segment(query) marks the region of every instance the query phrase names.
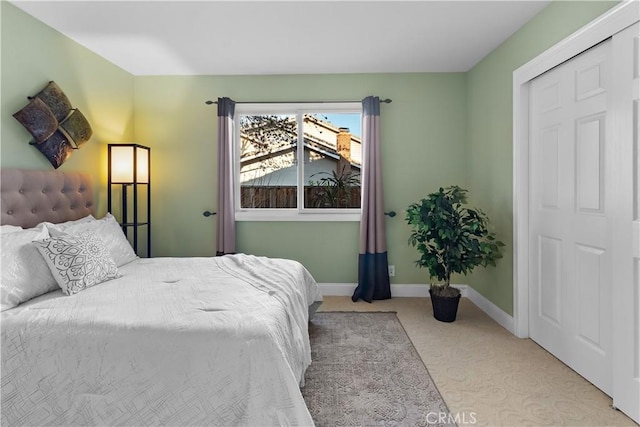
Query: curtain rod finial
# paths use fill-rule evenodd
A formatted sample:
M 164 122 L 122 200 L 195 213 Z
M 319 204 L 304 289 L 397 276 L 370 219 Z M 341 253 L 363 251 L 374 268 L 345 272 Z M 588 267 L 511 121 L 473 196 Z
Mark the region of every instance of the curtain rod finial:
M 205 102 L 207 105 L 216 104 L 217 102 L 209 100 L 208 100 Z

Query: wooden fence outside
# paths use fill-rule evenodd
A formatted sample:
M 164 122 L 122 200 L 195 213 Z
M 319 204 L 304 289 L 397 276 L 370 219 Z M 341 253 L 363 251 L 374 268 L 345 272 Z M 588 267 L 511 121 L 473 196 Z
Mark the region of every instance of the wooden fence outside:
M 297 186 L 241 186 L 241 208 L 297 208 Z M 305 186 L 304 192 L 305 208 L 360 208 L 361 187 L 352 187 L 346 191 L 342 190 L 338 192 L 337 197 L 331 198 L 327 193 L 327 188 L 320 186 Z M 337 200 L 337 206 L 332 206 L 328 201 L 332 199 Z

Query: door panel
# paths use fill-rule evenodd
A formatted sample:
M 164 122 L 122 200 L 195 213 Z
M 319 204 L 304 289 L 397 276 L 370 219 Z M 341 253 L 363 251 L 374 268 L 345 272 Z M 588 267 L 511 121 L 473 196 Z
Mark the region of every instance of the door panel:
M 611 113 L 609 105 L 611 87 L 611 41 L 606 41 L 531 81 L 530 90 L 530 232 L 530 336 L 557 357 L 608 394 L 612 394 L 611 283 L 611 226 L 610 167 L 607 162 L 611 146 Z
M 614 81 L 613 86 L 614 103 L 613 107 L 616 112 L 614 137 L 618 143 L 614 156 L 615 166 L 613 178 L 616 204 L 614 215 L 615 219 L 612 238 L 613 243 L 613 304 L 615 308 L 613 312 L 614 360 L 613 366 L 614 388 L 613 401 L 616 406 L 640 424 L 640 240 L 640 147 L 638 139 L 640 134 L 640 24 L 637 23 L 613 36 Z
M 561 251 L 562 241 L 560 240 L 540 235 L 539 238 L 539 256 L 540 260 L 539 267 L 540 280 L 539 295 L 539 316 L 557 327 L 561 327 L 561 296 L 562 292 L 561 285 L 561 265 L 562 267 Z
M 576 157 L 575 162 L 577 166 L 577 177 L 576 181 L 577 189 L 577 207 L 579 212 L 584 213 L 603 213 L 603 205 L 604 177 L 602 173 L 604 161 L 603 157 L 604 149 L 604 124 L 605 118 L 603 113 L 594 117 L 578 120 L 577 125 L 577 134 Z
M 604 352 L 602 345 L 602 337 L 610 332 L 602 330 L 602 324 L 598 321 L 600 312 L 604 309 L 601 305 L 602 299 L 602 292 L 606 287 L 606 283 L 603 283 L 605 269 L 606 255 L 605 249 L 576 244 L 576 270 L 577 280 L 581 285 L 577 296 L 578 316 L 578 336 L 599 351 Z
M 548 209 L 558 209 L 558 196 L 559 192 L 558 183 L 558 177 L 559 131 L 558 127 L 553 127 L 544 131 L 540 139 L 540 147 L 541 157 L 540 161 L 545 165 L 545 172 L 542 176 L 541 189 L 541 208 Z

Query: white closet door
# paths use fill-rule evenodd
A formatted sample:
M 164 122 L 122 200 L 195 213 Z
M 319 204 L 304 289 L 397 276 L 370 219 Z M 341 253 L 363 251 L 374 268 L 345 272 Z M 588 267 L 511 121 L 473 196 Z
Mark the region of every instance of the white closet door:
M 612 395 L 612 271 L 611 234 L 613 197 L 611 176 L 613 168 L 611 108 L 611 40 L 594 47 L 533 80 L 530 86 L 530 221 L 529 238 L 530 246 L 529 286 L 530 337 L 606 393 Z
M 613 366 L 614 384 L 613 401 L 616 406 L 640 424 L 640 240 L 640 28 L 638 23 L 613 36 L 613 93 L 615 117 L 614 137 L 618 148 L 615 152 L 614 188 L 617 193 L 613 234 L 613 310 L 614 360 Z

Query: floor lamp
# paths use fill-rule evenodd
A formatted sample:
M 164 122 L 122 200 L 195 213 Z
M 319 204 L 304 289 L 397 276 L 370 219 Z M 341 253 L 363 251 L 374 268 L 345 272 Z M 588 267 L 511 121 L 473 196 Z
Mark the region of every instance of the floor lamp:
M 150 147 L 132 143 L 122 143 L 120 144 L 108 144 L 108 211 L 113 214 L 112 207 L 112 193 L 114 188 L 120 188 L 121 198 L 121 204 L 120 208 L 121 216 L 120 224 L 126 237 L 132 232 L 132 246 L 138 256 L 139 227 L 146 227 L 146 256 L 151 257 L 151 202 L 150 163 Z M 146 191 L 144 207 L 139 202 L 139 194 Z M 140 215 L 140 210 L 144 210 L 145 215 Z M 129 210 L 132 203 L 133 210 Z M 132 200 L 128 199 L 131 194 Z

